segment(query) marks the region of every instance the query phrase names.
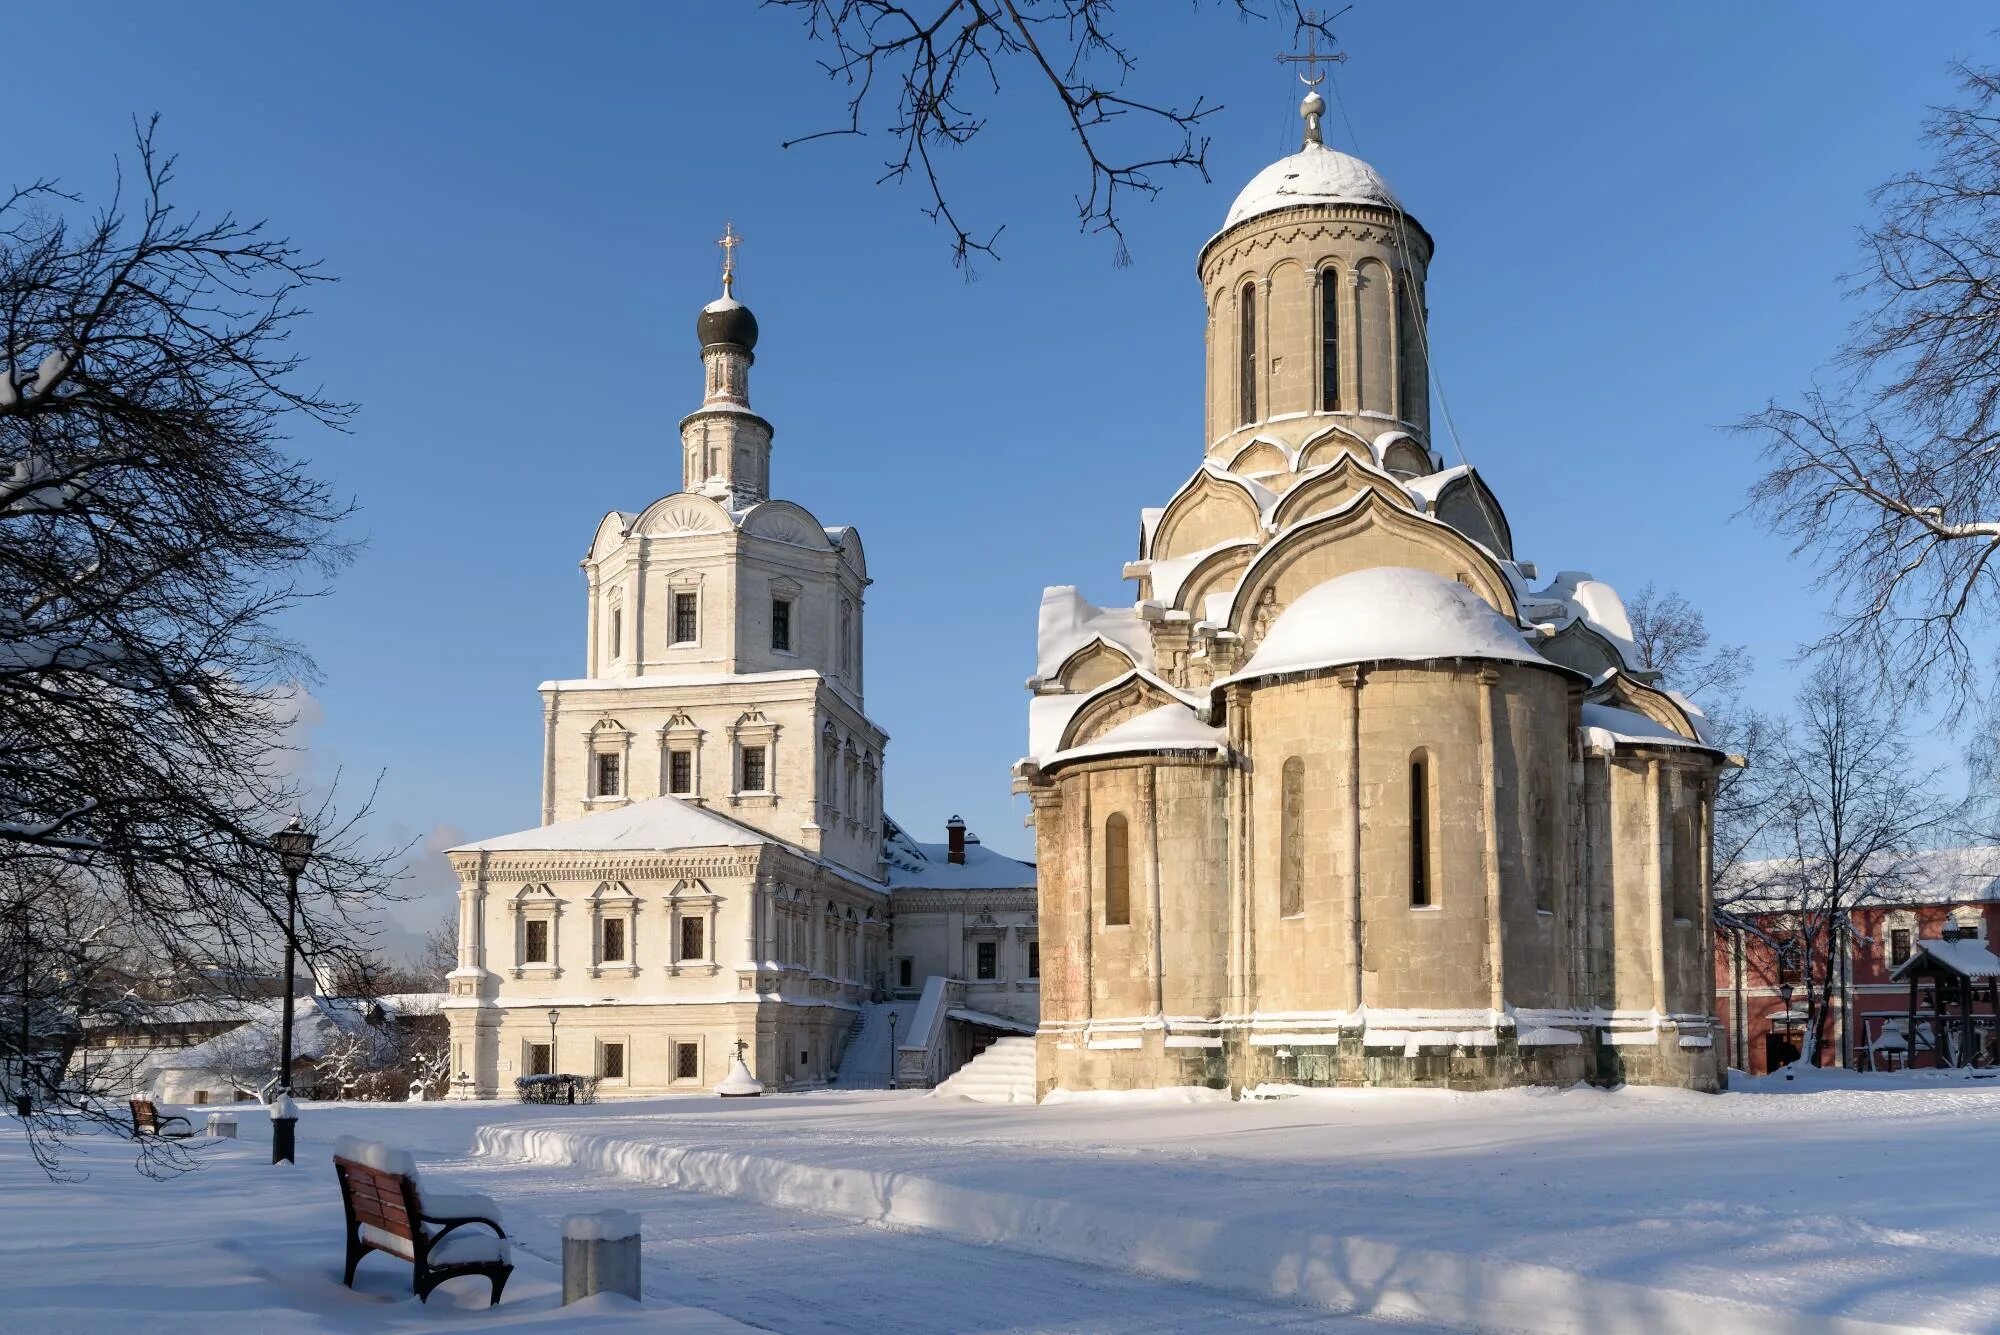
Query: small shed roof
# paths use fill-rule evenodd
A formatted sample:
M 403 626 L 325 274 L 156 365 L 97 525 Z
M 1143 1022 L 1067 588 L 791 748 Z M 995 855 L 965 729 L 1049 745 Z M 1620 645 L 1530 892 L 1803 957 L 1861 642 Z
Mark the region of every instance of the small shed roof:
M 1967 939 L 1920 939 L 1910 957 L 1893 972 L 1892 979 L 1900 980 L 1914 973 L 1942 972 L 1966 978 L 2000 978 L 2000 960 L 1979 941 Z

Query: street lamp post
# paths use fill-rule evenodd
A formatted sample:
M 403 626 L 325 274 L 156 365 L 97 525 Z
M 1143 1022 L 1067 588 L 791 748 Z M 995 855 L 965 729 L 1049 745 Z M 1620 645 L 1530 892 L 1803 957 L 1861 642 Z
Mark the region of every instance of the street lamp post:
M 552 1076 L 557 1073 L 556 1050 L 556 1033 L 559 1011 L 552 1008 L 547 1013 L 550 1030 L 550 1037 L 548 1053 L 548 1069 L 546 1073 Z
M 894 1090 L 897 1086 L 898 1049 L 896 1037 L 897 1027 L 897 1014 L 892 1010 L 888 1012 L 889 1027 L 888 1076 L 887 1087 Z
M 287 907 L 280 1048 L 279 1096 L 273 1105 L 272 1163 L 295 1162 L 296 1109 L 291 1097 L 294 1009 L 293 997 L 296 949 L 296 921 L 298 902 L 298 882 L 309 864 L 316 838 L 296 813 L 290 822 L 272 837 L 287 884 Z

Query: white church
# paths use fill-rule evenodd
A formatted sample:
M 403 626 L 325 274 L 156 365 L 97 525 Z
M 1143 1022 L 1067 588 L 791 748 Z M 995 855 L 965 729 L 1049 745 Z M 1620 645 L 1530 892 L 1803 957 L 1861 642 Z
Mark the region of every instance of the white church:
M 701 405 L 682 420 L 681 487 L 638 512 L 607 513 L 584 555 L 586 606 L 583 676 L 543 682 L 542 825 L 451 850 L 459 882 L 459 954 L 448 1001 L 459 1097 L 511 1097 L 521 1076 L 556 1073 L 598 1076 L 600 1096 L 713 1091 L 738 1053 L 766 1089 L 939 1080 L 996 1037 L 1035 1032 L 1040 969 L 1034 866 L 986 851 L 955 817 L 942 844 L 913 840 L 884 816 L 885 731 L 867 715 L 864 693 L 866 560 L 860 535 L 769 493 L 773 425 L 751 408 L 748 381 L 759 331 L 751 311 L 733 297 L 735 233 L 725 232 L 723 294 L 696 321 L 706 381 Z

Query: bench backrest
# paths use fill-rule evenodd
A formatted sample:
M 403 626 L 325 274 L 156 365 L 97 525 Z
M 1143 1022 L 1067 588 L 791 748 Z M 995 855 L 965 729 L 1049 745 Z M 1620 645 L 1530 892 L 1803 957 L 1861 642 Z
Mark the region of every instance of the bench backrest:
M 421 1212 L 415 1182 L 407 1176 L 386 1172 L 347 1158 L 335 1156 L 334 1161 L 348 1212 L 352 1222 L 378 1229 L 410 1243 L 413 1251 L 421 1234 L 418 1223 Z
M 158 1113 L 155 1104 L 148 1100 L 134 1099 L 129 1101 L 135 1134 L 157 1134 L 159 1123 Z

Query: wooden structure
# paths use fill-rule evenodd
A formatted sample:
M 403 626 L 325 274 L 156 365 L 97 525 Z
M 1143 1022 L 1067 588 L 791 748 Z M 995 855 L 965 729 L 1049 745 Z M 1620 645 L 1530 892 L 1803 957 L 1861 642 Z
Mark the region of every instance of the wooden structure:
M 512 1269 L 506 1237 L 492 1202 L 484 1196 L 443 1196 L 433 1192 L 427 1205 L 412 1162 L 407 1153 L 343 1138 L 333 1158 L 346 1216 L 345 1285 L 352 1287 L 358 1263 L 369 1251 L 381 1251 L 413 1264 L 412 1290 L 423 1302 L 441 1282 L 475 1274 L 491 1282 L 491 1304 L 497 1305 Z M 493 1234 L 458 1231 L 481 1225 Z
M 1954 1067 L 1995 1065 L 1993 1024 L 2000 1015 L 2000 959 L 1973 939 L 1922 939 L 1908 959 L 1893 971 L 1892 979 L 1909 983 L 1908 1020 L 1905 1032 L 1913 1056 L 1921 1009 L 1927 993 L 1931 1041 L 1939 1065 Z M 1988 1020 L 1983 1040 L 1975 1021 L 1982 996 L 1989 1008 L 1980 1018 Z
M 161 1116 L 153 1101 L 142 1099 L 128 1100 L 135 1137 L 152 1136 L 177 1139 L 187 1138 L 197 1134 L 189 1118 L 176 1115 Z M 173 1127 L 174 1122 L 179 1124 L 179 1130 Z

